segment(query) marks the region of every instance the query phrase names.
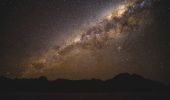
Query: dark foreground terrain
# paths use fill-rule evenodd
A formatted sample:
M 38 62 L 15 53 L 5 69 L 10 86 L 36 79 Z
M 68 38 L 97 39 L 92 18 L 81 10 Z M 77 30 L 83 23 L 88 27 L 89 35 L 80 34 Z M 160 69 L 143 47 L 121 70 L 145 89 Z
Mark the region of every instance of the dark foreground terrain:
M 132 75 L 126 73 L 124 74 L 120 74 L 113 78 L 109 80 L 104 81 L 92 79 L 93 80 L 63 80 L 63 79 L 52 81 L 48 81 L 45 77 L 41 77 L 38 79 L 11 79 L 3 77 L 0 78 L 0 100 L 170 100 L 170 88 L 156 81 L 149 80 L 142 77 L 134 74 Z
M 0 100 L 170 100 L 170 94 L 167 92 L 163 93 L 147 92 L 123 92 L 107 93 L 32 93 L 28 92 L 30 93 L 9 93 L 2 95 L 1 94 Z

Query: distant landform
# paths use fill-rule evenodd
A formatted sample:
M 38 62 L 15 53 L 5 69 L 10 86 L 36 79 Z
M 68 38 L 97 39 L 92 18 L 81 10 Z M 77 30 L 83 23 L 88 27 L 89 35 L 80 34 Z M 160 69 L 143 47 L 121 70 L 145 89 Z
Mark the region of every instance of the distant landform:
M 0 92 L 49 92 L 60 92 L 58 93 L 77 92 L 79 93 L 84 92 L 90 92 L 94 93 L 99 92 L 107 92 L 105 93 L 112 92 L 170 92 L 170 87 L 164 85 L 159 82 L 143 78 L 144 77 L 134 74 L 122 73 L 111 79 L 104 81 L 95 79 L 87 80 L 71 80 L 59 79 L 54 81 L 50 81 L 45 77 L 41 77 L 37 79 L 11 79 L 1 76 L 0 79 Z

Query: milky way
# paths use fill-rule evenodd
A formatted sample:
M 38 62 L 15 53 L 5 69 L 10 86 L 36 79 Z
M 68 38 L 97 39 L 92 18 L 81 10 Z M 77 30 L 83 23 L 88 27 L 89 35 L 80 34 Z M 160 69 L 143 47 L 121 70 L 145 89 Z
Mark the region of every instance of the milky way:
M 63 78 L 79 79 L 84 78 L 98 78 L 105 79 L 109 78 L 118 73 L 125 71 L 123 66 L 130 62 L 133 58 L 134 54 L 128 51 L 130 42 L 134 39 L 138 39 L 142 31 L 146 29 L 152 22 L 151 18 L 152 14 L 150 9 L 154 1 L 152 0 L 126 0 L 119 3 L 116 8 L 112 9 L 112 11 L 98 21 L 93 23 L 89 28 L 85 30 L 79 31 L 65 40 L 65 42 L 59 45 L 57 45 L 51 48 L 46 52 L 26 65 L 26 70 L 22 72 L 22 77 L 33 77 L 46 76 L 50 79 Z M 133 69 L 128 71 L 133 73 Z
M 170 84 L 170 60 L 170 53 L 169 14 L 169 0 L 0 0 L 0 10 L 1 14 L 0 19 L 1 23 L 0 24 L 1 28 L 0 33 L 0 75 L 12 78 L 34 78 L 44 76 L 50 80 L 54 80 L 59 78 L 70 79 L 103 79 L 103 80 L 111 78 L 120 73 L 134 73 L 150 79 L 159 81 Z

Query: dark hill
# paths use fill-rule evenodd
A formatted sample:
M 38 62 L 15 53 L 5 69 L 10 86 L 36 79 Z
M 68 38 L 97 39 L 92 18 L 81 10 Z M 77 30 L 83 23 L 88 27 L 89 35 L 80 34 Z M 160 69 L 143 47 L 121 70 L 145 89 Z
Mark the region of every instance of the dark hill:
M 94 79 L 92 80 L 67 80 L 61 79 L 53 81 L 48 81 L 45 77 L 41 77 L 37 79 L 11 79 L 3 77 L 0 77 L 0 92 L 170 92 L 170 88 L 156 81 L 153 81 L 134 74 L 132 75 L 125 73 L 124 74 L 120 74 L 118 75 L 114 78 L 109 80 L 103 81 Z

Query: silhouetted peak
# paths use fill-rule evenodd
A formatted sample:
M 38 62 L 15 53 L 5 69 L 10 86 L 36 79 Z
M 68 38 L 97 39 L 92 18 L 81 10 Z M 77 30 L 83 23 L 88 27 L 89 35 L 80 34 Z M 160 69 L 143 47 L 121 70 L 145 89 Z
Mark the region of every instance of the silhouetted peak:
M 128 73 L 121 73 L 116 76 L 114 77 L 123 76 L 130 76 L 130 74 Z
M 114 77 L 114 79 L 125 79 L 130 77 L 132 76 L 128 73 L 122 73 Z
M 120 74 L 114 77 L 113 79 L 118 80 L 143 80 L 145 79 L 141 76 L 136 74 L 122 73 L 123 74 Z
M 116 81 L 120 82 L 118 81 L 124 82 L 129 81 L 127 82 L 133 81 L 142 80 L 140 81 L 145 80 L 142 76 L 135 74 L 123 73 L 121 74 L 120 74 L 116 76 L 112 79 L 109 81 Z
M 141 76 L 136 74 L 132 74 L 131 77 L 133 77 L 135 79 L 145 79 Z

